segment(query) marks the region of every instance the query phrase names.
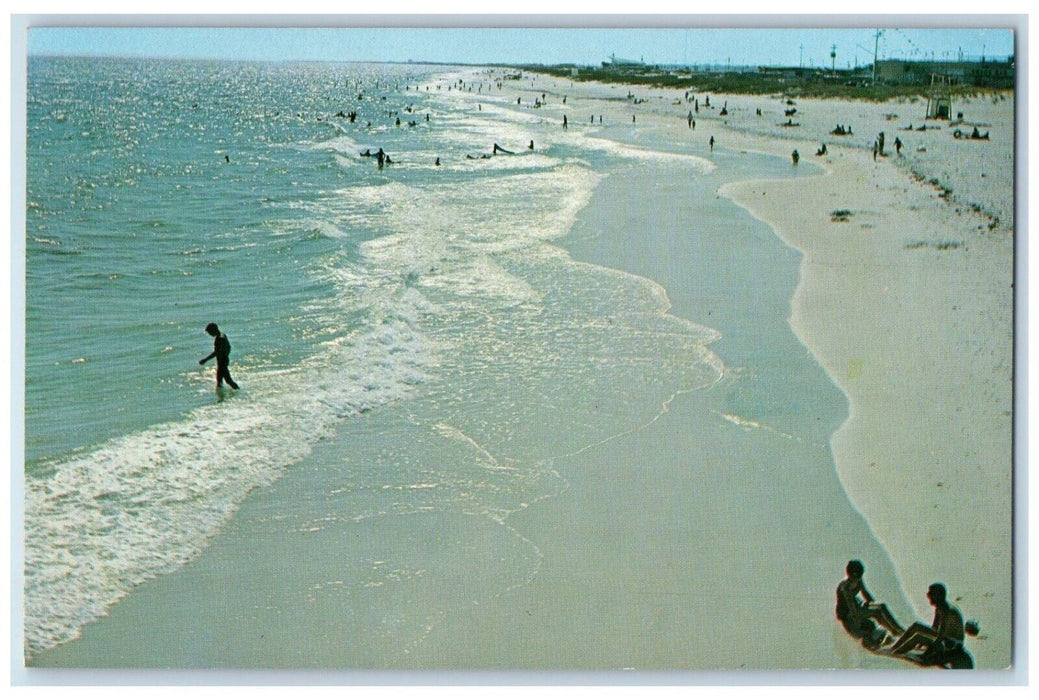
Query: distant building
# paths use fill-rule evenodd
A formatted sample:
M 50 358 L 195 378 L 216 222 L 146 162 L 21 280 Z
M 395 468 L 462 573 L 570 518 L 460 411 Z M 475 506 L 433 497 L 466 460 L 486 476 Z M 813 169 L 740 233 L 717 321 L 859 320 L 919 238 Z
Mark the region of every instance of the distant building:
M 980 87 L 1013 88 L 1015 79 L 1015 65 L 1013 57 L 1003 60 L 959 61 L 926 61 L 878 60 L 876 64 L 876 77 L 878 82 L 890 83 L 931 85 L 931 76 L 937 74 L 945 76 L 954 84 Z
M 602 62 L 603 67 L 609 68 L 612 67 L 616 68 L 617 67 L 627 68 L 644 66 L 646 65 L 642 59 L 637 60 L 621 58 L 616 57 L 614 54 L 611 54 L 608 61 Z

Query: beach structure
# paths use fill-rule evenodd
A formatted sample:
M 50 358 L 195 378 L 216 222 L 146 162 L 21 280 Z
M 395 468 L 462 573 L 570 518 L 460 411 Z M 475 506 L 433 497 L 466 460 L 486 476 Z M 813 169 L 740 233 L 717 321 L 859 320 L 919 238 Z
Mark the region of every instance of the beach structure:
M 916 61 L 902 60 L 877 60 L 876 65 L 876 82 L 891 84 L 929 84 L 931 75 L 940 74 L 948 77 L 953 84 L 967 85 L 981 87 L 1010 88 L 1014 86 L 1016 70 L 1014 56 L 1001 60 Z
M 634 67 L 645 66 L 645 62 L 641 58 L 638 60 L 622 58 L 618 58 L 616 55 L 611 53 L 608 61 L 603 61 L 602 64 L 604 68 L 630 68 Z
M 948 89 L 951 84 L 950 77 L 942 74 L 932 73 L 925 119 L 949 119 L 952 113 L 951 106 L 951 97 Z

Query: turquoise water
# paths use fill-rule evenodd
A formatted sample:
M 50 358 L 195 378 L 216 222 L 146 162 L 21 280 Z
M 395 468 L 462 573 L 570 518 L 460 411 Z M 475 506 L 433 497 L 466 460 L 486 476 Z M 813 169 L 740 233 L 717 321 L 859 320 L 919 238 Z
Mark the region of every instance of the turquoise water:
M 401 654 L 435 622 L 437 605 L 472 603 L 468 589 L 509 590 L 537 574 L 537 546 L 510 532 L 506 518 L 568 488 L 554 462 L 649 422 L 676 393 L 711 387 L 724 376 L 724 362 L 707 347 L 720 336 L 711 326 L 669 315 L 667 294 L 649 279 L 576 261 L 553 243 L 567 235 L 604 173 L 612 168 L 663 164 L 679 177 L 698 178 L 714 166 L 696 155 L 664 154 L 556 128 L 555 118 L 495 97 L 495 76 L 483 73 L 466 83 L 422 67 L 306 64 L 261 64 L 34 58 L 29 62 L 26 269 L 25 640 L 30 657 L 73 639 L 137 586 L 198 560 L 251 493 L 311 464 L 316 449 L 327 468 L 309 485 L 324 501 L 278 537 L 314 532 L 304 546 L 324 552 L 347 524 L 367 523 L 395 541 L 419 537 L 415 516 L 432 518 L 428 541 L 404 547 L 410 554 L 437 549 L 436 562 L 407 561 L 387 572 L 379 556 L 325 573 L 308 595 L 365 610 L 357 602 L 389 580 L 413 582 L 404 595 L 430 596 L 430 619 L 381 617 L 375 628 Z M 214 393 L 212 368 L 196 364 L 212 347 L 202 328 L 213 320 L 230 336 L 237 393 Z M 488 580 L 442 587 L 420 585 L 431 570 L 482 573 Z M 359 152 L 382 147 L 395 161 L 382 169 Z M 517 154 L 482 159 L 495 142 Z M 469 523 L 472 542 L 457 542 L 460 523 Z M 251 609 L 265 610 L 262 586 Z M 357 110 L 357 122 L 336 115 Z

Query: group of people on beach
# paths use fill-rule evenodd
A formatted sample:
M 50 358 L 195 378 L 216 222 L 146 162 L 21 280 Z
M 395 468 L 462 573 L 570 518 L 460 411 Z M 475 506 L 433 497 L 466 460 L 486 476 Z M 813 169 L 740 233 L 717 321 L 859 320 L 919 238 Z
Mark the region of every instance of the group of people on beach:
M 916 621 L 907 629 L 900 625 L 885 604 L 876 602 L 865 586 L 863 580 L 865 567 L 860 560 L 850 560 L 846 566 L 846 577 L 838 584 L 836 592 L 836 616 L 848 633 L 871 651 L 904 659 L 920 665 L 956 669 L 973 669 L 973 660 L 964 645 L 965 634 L 977 635 L 979 630 L 976 621 L 964 621 L 961 611 L 949 602 L 946 587 L 939 581 L 930 585 L 926 596 L 936 611 L 931 626 Z

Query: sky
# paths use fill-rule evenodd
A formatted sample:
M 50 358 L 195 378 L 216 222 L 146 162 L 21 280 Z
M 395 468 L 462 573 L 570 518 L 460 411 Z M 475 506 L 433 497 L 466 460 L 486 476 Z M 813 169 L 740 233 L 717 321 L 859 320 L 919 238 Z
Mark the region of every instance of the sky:
M 569 63 L 597 65 L 611 55 L 658 64 L 705 65 L 770 65 L 847 68 L 872 63 L 875 47 L 879 58 L 935 59 L 980 58 L 1002 60 L 1014 53 L 1014 32 L 1005 18 L 999 28 L 991 19 L 988 28 L 971 28 L 949 16 L 903 19 L 895 26 L 890 15 L 859 19 L 853 27 L 839 17 L 789 19 L 781 26 L 782 18 L 749 15 L 711 27 L 709 16 L 652 16 L 623 25 L 624 17 L 564 16 L 536 19 L 513 16 L 462 18 L 418 16 L 331 18 L 332 22 L 365 22 L 382 26 L 331 27 L 323 18 L 244 16 L 232 20 L 238 24 L 263 22 L 269 26 L 93 26 L 38 26 L 38 22 L 27 21 L 27 55 L 103 55 L 251 60 L 381 61 L 405 62 L 545 64 Z M 140 23 L 146 20 L 123 14 L 116 19 L 85 18 L 92 23 Z M 289 23 L 315 25 L 290 27 Z M 44 23 L 61 22 L 51 18 Z

